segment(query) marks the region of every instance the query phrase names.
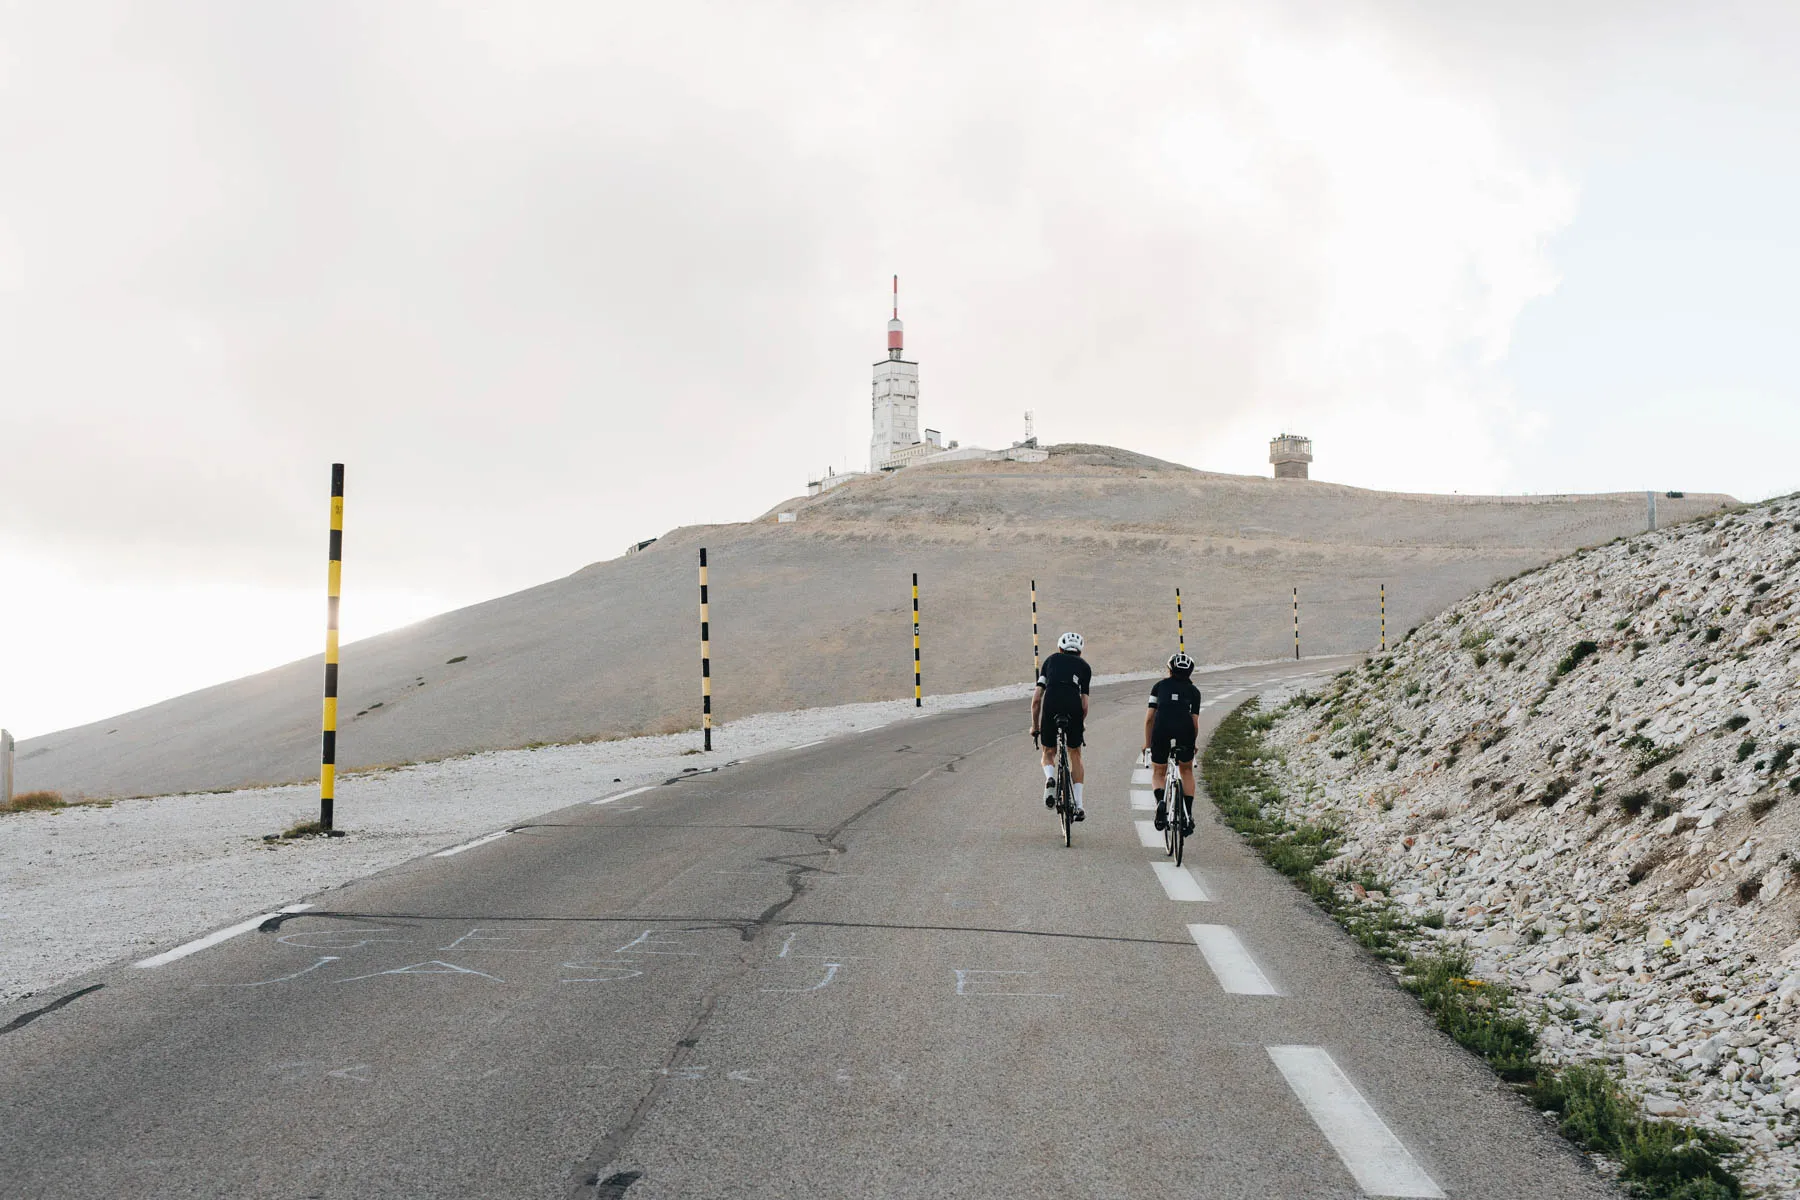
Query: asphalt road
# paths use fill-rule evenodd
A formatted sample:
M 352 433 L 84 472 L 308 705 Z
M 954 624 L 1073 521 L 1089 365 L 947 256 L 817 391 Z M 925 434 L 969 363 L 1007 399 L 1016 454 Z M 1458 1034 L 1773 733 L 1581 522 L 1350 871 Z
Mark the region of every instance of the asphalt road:
M 1446 1040 L 1376 964 L 1202 809 L 1183 876 L 1142 841 L 1130 795 L 1146 685 L 1121 685 L 1094 696 L 1084 822 L 1068 850 L 1040 792 L 1022 702 L 933 716 L 713 770 L 610 801 L 564 809 L 458 853 L 428 857 L 305 901 L 315 906 L 153 967 L 124 964 L 69 985 L 64 1003 L 18 1025 L 41 997 L 1 1013 L 0 1194 L 10 1197 L 1096 1197 L 1615 1196 L 1584 1161 L 1478 1063 Z M 1202 679 L 1208 730 L 1254 686 L 1319 664 L 1233 670 Z

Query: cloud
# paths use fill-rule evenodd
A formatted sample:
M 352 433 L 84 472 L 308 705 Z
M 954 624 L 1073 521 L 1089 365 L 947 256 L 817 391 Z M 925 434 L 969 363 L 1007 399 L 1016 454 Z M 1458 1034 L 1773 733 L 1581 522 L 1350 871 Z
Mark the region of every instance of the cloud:
M 1521 423 L 1494 372 L 1522 307 L 1555 285 L 1545 241 L 1572 219 L 1575 189 L 1507 142 L 1489 98 L 1451 78 L 1405 27 L 1302 5 L 657 6 L 217 5 L 147 14 L 134 7 L 71 6 L 14 13 L 0 152 L 29 167 L 0 200 L 0 272 L 9 427 L 35 451 L 0 486 L 0 509 L 17 538 L 149 579 L 170 571 L 311 585 L 324 464 L 350 461 L 352 543 L 381 583 L 480 594 L 566 570 L 679 522 L 750 516 L 866 444 L 868 363 L 880 355 L 885 279 L 897 270 L 928 422 L 965 441 L 1010 441 L 1029 407 L 1046 438 L 1119 442 L 1205 464 L 1260 470 L 1263 440 L 1289 418 L 1334 446 L 1371 424 L 1455 430 L 1492 481 L 1505 477 L 1501 433 Z M 1392 435 L 1363 441 L 1332 477 L 1443 487 L 1465 477 L 1400 456 Z

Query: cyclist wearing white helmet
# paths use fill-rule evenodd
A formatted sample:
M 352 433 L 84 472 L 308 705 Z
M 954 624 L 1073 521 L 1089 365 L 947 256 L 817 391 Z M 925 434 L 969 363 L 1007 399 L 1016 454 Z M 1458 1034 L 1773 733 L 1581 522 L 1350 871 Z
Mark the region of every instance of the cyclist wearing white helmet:
M 1069 752 L 1075 821 L 1084 820 L 1082 747 L 1084 740 L 1084 722 L 1088 711 L 1091 668 L 1082 657 L 1083 639 L 1079 633 L 1065 632 L 1058 639 L 1058 651 L 1044 660 L 1033 697 L 1031 713 L 1031 732 L 1042 748 L 1041 760 L 1045 777 L 1045 805 L 1055 807 L 1055 774 L 1054 759 L 1058 717 L 1065 718 L 1064 733 Z
M 1168 818 L 1165 791 L 1170 742 L 1175 741 L 1175 754 L 1186 795 L 1194 796 L 1193 759 L 1196 751 L 1202 698 L 1199 689 L 1190 681 L 1195 662 L 1184 653 L 1178 652 L 1168 659 L 1169 676 L 1153 685 L 1144 729 L 1145 747 L 1153 765 L 1153 786 L 1156 803 L 1155 828 L 1160 831 L 1166 827 Z M 1185 823 L 1184 835 L 1192 832 L 1191 816 Z

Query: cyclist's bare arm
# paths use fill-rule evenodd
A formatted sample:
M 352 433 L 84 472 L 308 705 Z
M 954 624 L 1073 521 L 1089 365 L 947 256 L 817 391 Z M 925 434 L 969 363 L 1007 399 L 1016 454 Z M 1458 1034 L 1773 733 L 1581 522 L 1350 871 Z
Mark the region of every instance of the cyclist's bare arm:
M 1040 721 L 1042 704 L 1044 695 L 1044 686 L 1040 683 L 1034 690 L 1031 707 L 1031 732 L 1036 733 L 1041 727 Z
M 1147 750 L 1151 749 L 1153 728 L 1156 712 L 1155 708 L 1147 708 L 1144 728 L 1143 749 Z

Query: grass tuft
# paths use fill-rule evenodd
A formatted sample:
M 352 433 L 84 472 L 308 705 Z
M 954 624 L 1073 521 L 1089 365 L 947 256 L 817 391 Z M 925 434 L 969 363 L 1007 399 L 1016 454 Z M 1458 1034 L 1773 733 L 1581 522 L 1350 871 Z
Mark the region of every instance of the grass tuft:
M 1410 959 L 1402 985 L 1420 999 L 1442 1029 L 1462 1045 L 1483 1056 L 1503 1079 L 1516 1083 L 1536 1082 L 1540 1069 L 1533 1059 L 1538 1045 L 1529 1022 L 1517 1012 L 1508 991 L 1497 985 L 1471 978 L 1472 963 L 1461 950 Z
M 1662 1200 L 1735 1200 L 1742 1195 L 1738 1181 L 1719 1161 L 1737 1149 L 1727 1138 L 1695 1127 L 1646 1118 L 1611 1073 L 1598 1065 L 1568 1066 L 1527 1089 L 1535 1105 L 1558 1116 L 1560 1130 L 1569 1139 L 1621 1162 L 1621 1177 L 1634 1195 Z
M 69 807 L 59 792 L 47 790 L 40 790 L 15 794 L 9 806 L 0 806 L 0 812 L 49 811 Z
M 281 833 L 265 840 L 287 840 L 326 836 L 329 832 L 321 821 L 314 819 L 297 823 Z
M 1555 668 L 1555 677 L 1559 678 L 1568 674 L 1578 667 L 1586 658 L 1597 652 L 1598 646 L 1596 642 L 1584 639 L 1574 644 Z

